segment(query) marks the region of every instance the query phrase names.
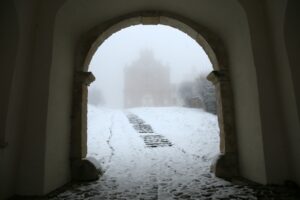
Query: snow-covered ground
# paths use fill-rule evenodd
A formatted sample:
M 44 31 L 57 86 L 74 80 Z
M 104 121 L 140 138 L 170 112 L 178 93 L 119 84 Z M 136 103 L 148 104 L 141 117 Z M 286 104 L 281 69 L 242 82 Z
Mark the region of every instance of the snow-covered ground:
M 147 157 L 152 156 L 166 161 L 178 163 L 182 169 L 177 169 L 180 171 L 189 168 L 188 164 L 184 161 L 193 162 L 193 166 L 201 166 L 201 169 L 207 171 L 212 159 L 218 154 L 219 147 L 219 131 L 216 116 L 199 109 L 194 109 L 178 107 L 152 108 L 138 108 L 123 111 L 89 106 L 88 147 L 88 156 L 92 156 L 99 160 L 105 169 L 111 167 L 110 158 L 114 161 L 119 162 L 118 167 L 128 162 L 132 163 L 138 160 L 142 165 L 146 165 L 151 168 L 152 164 Z M 171 141 L 174 145 L 173 147 L 152 149 L 146 148 L 140 134 L 139 135 L 129 122 L 125 114 L 126 111 L 137 115 L 153 128 L 154 132 L 164 136 Z M 141 166 L 143 170 L 140 172 L 144 173 L 145 166 Z M 192 158 L 188 160 L 187 155 L 192 156 Z M 138 155 L 142 159 L 136 159 Z M 196 167 L 198 172 L 200 167 Z M 115 156 L 111 157 L 112 152 Z
M 251 189 L 243 187 L 236 187 L 228 182 L 217 178 L 209 172 L 209 168 L 214 157 L 218 154 L 219 148 L 219 130 L 216 116 L 199 109 L 194 109 L 178 107 L 150 108 L 137 108 L 126 110 L 115 110 L 104 108 L 98 108 L 93 106 L 89 106 L 88 123 L 88 155 L 96 158 L 102 165 L 104 172 L 103 176 L 97 181 L 66 192 L 59 195 L 56 199 L 160 199 L 164 200 L 171 199 L 217 199 L 234 195 L 241 198 L 246 196 L 246 199 L 255 199 L 251 194 Z M 162 136 L 172 143 L 172 146 L 157 147 L 153 148 L 146 147 L 142 136 L 150 133 L 139 133 L 128 120 L 128 114 L 133 114 L 152 127 L 154 134 Z

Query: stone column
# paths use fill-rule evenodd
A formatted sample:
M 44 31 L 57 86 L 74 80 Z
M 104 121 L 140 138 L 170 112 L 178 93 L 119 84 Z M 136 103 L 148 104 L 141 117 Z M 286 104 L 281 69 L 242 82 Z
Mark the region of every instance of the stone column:
M 213 164 L 212 169 L 216 176 L 229 179 L 238 176 L 237 146 L 235 128 L 234 111 L 233 98 L 229 76 L 228 71 L 221 70 L 219 71 L 213 71 L 208 75 L 207 79 L 215 85 L 217 102 L 217 108 L 218 118 L 220 130 L 220 154 Z
M 87 150 L 87 115 L 88 93 L 88 87 L 95 79 L 94 75 L 90 72 L 76 72 L 75 75 L 73 97 L 73 105 L 72 107 L 73 111 L 72 120 L 71 143 L 71 157 L 72 179 L 75 180 L 86 181 L 90 180 L 94 180 L 98 178 L 100 173 L 99 169 L 99 165 L 95 159 L 90 158 L 86 160 Z
M 90 72 L 76 72 L 74 85 L 73 104 L 73 110 L 71 144 L 71 159 L 81 159 L 86 157 L 87 151 L 87 103 L 88 87 L 95 79 L 94 75 Z

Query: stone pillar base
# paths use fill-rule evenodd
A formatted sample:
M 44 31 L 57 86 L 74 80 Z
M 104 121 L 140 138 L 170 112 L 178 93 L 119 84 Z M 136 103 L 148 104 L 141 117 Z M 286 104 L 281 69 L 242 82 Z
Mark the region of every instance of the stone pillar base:
M 224 154 L 221 154 L 216 158 L 211 166 L 211 170 L 217 177 L 222 178 L 229 180 L 238 176 L 237 159 L 236 155 L 232 153 L 228 153 Z
M 73 160 L 71 165 L 72 171 L 72 180 L 77 181 L 94 181 L 98 179 L 103 173 L 99 163 L 98 162 L 95 158 L 89 157 L 90 158 L 85 158 L 81 160 Z

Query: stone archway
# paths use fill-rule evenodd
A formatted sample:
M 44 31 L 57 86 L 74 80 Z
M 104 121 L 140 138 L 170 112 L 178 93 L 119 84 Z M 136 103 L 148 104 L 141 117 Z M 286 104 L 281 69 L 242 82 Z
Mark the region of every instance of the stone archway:
M 76 178 L 84 166 L 87 149 L 87 95 L 88 85 L 94 80 L 94 76 L 88 71 L 88 67 L 93 55 L 101 44 L 114 33 L 129 26 L 141 24 L 146 25 L 155 25 L 160 24 L 170 26 L 180 30 L 188 35 L 196 41 L 204 50 L 208 56 L 213 66 L 214 71 L 209 74 L 208 79 L 215 84 L 217 96 L 218 118 L 220 130 L 220 154 L 211 167 L 216 176 L 224 178 L 231 178 L 238 175 L 237 146 L 235 128 L 233 101 L 226 51 L 220 39 L 204 27 L 194 23 L 190 20 L 173 14 L 162 12 L 152 11 L 146 11 L 119 17 L 106 22 L 95 27 L 86 33 L 81 39 L 78 44 L 78 50 L 76 55 L 75 66 L 73 95 L 72 122 L 71 155 L 73 174 L 73 178 Z

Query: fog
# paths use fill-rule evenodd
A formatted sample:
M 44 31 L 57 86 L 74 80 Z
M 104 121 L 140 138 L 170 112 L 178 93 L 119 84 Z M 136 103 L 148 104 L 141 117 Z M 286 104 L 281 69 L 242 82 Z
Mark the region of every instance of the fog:
M 212 65 L 202 47 L 186 34 L 174 28 L 162 25 L 138 25 L 126 28 L 114 34 L 105 41 L 98 49 L 92 59 L 89 69 L 95 75 L 96 79 L 89 88 L 89 103 L 97 105 L 104 105 L 113 108 L 121 108 L 126 107 L 124 102 L 124 85 L 126 77 L 124 73 L 135 65 L 141 65 L 151 67 L 156 64 L 169 71 L 169 81 L 172 88 L 177 87 L 180 83 L 194 80 L 201 75 L 206 76 L 212 69 Z M 135 81 L 130 85 L 138 85 L 151 77 L 149 72 L 136 77 L 139 81 Z M 153 84 L 158 81 L 153 79 Z M 162 74 L 161 71 L 155 74 Z M 176 104 L 181 104 L 177 100 Z M 131 76 L 127 79 L 133 79 Z M 158 84 L 158 87 L 162 86 Z

